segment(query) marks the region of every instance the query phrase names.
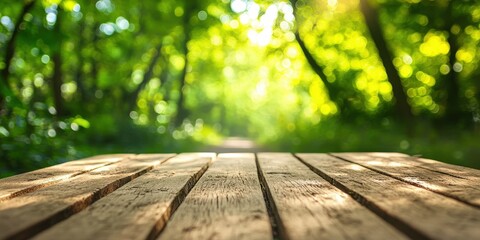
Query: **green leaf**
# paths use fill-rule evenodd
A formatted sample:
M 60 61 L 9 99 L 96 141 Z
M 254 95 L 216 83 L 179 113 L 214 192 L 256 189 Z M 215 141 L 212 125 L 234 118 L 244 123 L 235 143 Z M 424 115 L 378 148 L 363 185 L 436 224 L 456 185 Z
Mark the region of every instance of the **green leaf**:
M 85 119 L 80 117 L 76 117 L 73 121 L 73 123 L 75 123 L 80 126 L 84 128 L 88 128 L 90 127 L 90 123 L 89 121 Z

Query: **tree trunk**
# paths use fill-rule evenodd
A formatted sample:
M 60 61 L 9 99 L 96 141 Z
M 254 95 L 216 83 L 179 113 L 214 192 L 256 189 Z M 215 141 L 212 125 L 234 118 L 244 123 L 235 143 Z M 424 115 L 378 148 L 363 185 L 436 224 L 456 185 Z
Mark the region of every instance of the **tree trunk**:
M 53 53 L 52 60 L 54 64 L 54 67 L 52 79 L 52 86 L 51 84 L 52 89 L 54 104 L 58 116 L 65 116 L 64 101 L 62 95 L 61 87 L 63 82 L 62 65 L 62 58 L 61 54 L 62 50 L 61 48 L 62 42 L 61 24 L 62 16 L 62 12 L 61 8 L 58 8 L 57 17 L 56 22 L 54 28 L 54 33 L 57 39 L 56 46 Z
M 83 18 L 80 23 L 79 29 L 79 33 L 77 45 L 78 63 L 75 75 L 75 81 L 77 86 L 78 92 L 80 99 L 81 104 L 84 104 L 87 99 L 86 95 L 86 91 L 84 81 L 85 81 L 84 77 L 83 68 L 85 59 L 84 58 L 82 51 L 84 47 L 85 43 L 84 33 L 85 27 L 85 21 Z
M 9 79 L 11 62 L 15 54 L 15 47 L 16 39 L 18 35 L 20 30 L 20 26 L 22 23 L 25 16 L 33 7 L 35 3 L 35 0 L 27 1 L 23 7 L 22 10 L 18 16 L 14 29 L 10 38 L 6 44 L 4 61 L 5 65 L 1 72 L 0 93 L 0 111 L 6 107 L 4 102 L 7 97 L 12 97 L 16 99 L 10 87 Z
M 320 78 L 328 93 L 326 93 L 331 101 L 335 102 L 338 107 L 341 107 L 341 102 L 336 93 L 334 89 L 334 85 L 328 81 L 328 78 L 324 72 L 324 68 L 316 61 L 313 55 L 308 49 L 299 32 L 299 24 L 298 17 L 296 13 L 297 11 L 296 4 L 297 0 L 290 0 L 293 9 L 293 13 L 295 17 L 296 25 L 295 38 L 301 49 L 305 57 L 311 68 Z
M 169 92 L 169 86 L 172 84 L 169 84 L 169 77 L 170 79 L 169 68 L 170 68 L 168 58 L 167 56 L 164 56 L 162 62 L 162 70 L 160 76 L 159 75 L 160 81 L 160 90 L 163 96 L 163 100 L 168 103 L 170 95 L 169 97 L 170 90 Z
M 394 97 L 396 101 L 394 106 L 396 114 L 399 117 L 410 127 L 413 117 L 410 106 L 408 103 L 407 97 L 397 70 L 393 64 L 393 57 L 384 38 L 383 32 L 379 22 L 377 10 L 369 4 L 368 0 L 360 0 L 360 9 L 365 19 L 366 23 L 379 54 L 381 60 L 386 72 L 389 81 L 392 87 Z
M 172 80 L 170 79 L 171 77 L 169 73 L 169 69 L 168 62 L 166 62 L 165 69 L 166 70 L 162 70 L 162 73 L 160 77 L 161 83 L 161 89 L 163 96 L 163 100 L 168 103 L 171 99 Z
M 183 30 L 184 38 L 182 43 L 182 47 L 184 55 L 184 59 L 185 63 L 179 81 L 180 81 L 179 90 L 179 97 L 177 100 L 177 112 L 174 121 L 174 126 L 176 127 L 180 126 L 183 122 L 183 120 L 187 117 L 187 113 L 186 109 L 184 105 L 185 97 L 184 90 L 189 63 L 188 58 L 188 43 L 191 37 L 190 29 L 190 25 L 191 9 L 188 5 L 188 1 L 185 8 L 185 12 L 183 20 Z
M 450 48 L 449 55 L 449 59 L 450 71 L 446 77 L 446 88 L 447 96 L 446 101 L 445 120 L 450 123 L 458 123 L 461 118 L 459 92 L 460 92 L 460 88 L 458 80 L 458 74 L 454 71 L 453 67 L 456 62 L 456 54 L 458 50 L 457 39 L 456 35 L 450 31 L 454 24 L 453 9 L 453 0 L 450 0 L 447 7 L 446 12 L 446 20 L 445 29 L 448 33 L 448 41 Z
M 98 47 L 98 45 L 99 37 L 97 32 L 100 25 L 97 21 L 92 26 L 92 30 L 91 30 L 93 34 L 91 43 L 94 50 L 92 55 L 90 57 L 91 70 L 90 75 L 92 81 L 91 88 L 94 92 L 95 91 L 99 88 L 97 88 L 98 84 L 98 77 L 99 69 L 97 56 L 99 55 L 100 51 Z
M 154 68 L 158 60 L 161 55 L 162 43 L 158 44 L 155 50 L 156 51 L 152 57 L 146 72 L 144 73 L 142 81 L 137 87 L 131 94 L 130 97 L 129 112 L 135 109 L 136 103 L 141 90 L 143 90 L 146 85 L 150 80 L 151 79 L 153 74 Z
M 332 95 L 335 95 L 335 91 L 333 91 L 333 84 L 329 82 L 327 77 L 324 71 L 322 66 L 320 66 L 306 46 L 303 40 L 299 34 L 298 29 L 295 34 L 296 40 L 300 47 L 307 61 L 312 69 L 320 78 L 327 90 L 327 95 L 329 95 L 331 100 L 335 102 L 337 98 Z

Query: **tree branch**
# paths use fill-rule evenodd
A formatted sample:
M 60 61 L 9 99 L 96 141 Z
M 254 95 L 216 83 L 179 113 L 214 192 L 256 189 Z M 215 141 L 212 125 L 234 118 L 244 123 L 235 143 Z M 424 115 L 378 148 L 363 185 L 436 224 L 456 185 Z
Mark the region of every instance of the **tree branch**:
M 386 72 L 389 81 L 392 87 L 392 91 L 396 101 L 395 105 L 396 113 L 405 121 L 409 122 L 413 117 L 409 103 L 408 105 L 407 97 L 397 70 L 393 64 L 393 57 L 388 47 L 384 37 L 383 32 L 378 19 L 378 13 L 376 9 L 370 5 L 369 0 L 360 0 L 360 8 L 365 20 L 368 29 L 374 42 L 381 60 Z
M 157 45 L 156 50 L 156 51 L 152 57 L 146 72 L 144 73 L 142 81 L 132 93 L 130 97 L 130 102 L 129 111 L 132 111 L 135 107 L 138 97 L 140 93 L 151 79 L 152 77 L 154 68 L 161 54 L 162 43 L 161 43 Z
M 10 38 L 6 44 L 5 51 L 4 64 L 5 62 L 4 70 L 3 68 L 1 73 L 0 92 L 0 109 L 4 108 L 4 99 L 9 96 L 11 97 L 15 97 L 10 87 L 9 78 L 11 62 L 15 54 L 15 47 L 16 39 L 18 36 L 20 30 L 20 26 L 23 22 L 25 16 L 33 7 L 35 3 L 35 0 L 31 0 L 26 2 L 17 18 L 16 24 Z

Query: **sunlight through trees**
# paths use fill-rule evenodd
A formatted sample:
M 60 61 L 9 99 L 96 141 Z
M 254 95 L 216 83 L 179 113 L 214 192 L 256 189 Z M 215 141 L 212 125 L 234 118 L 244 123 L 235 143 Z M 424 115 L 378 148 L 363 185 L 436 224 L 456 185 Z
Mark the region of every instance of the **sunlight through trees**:
M 412 153 L 449 154 L 436 159 L 478 166 L 472 159 L 478 152 L 479 122 L 480 80 L 479 59 L 480 29 L 480 3 L 475 0 L 457 1 L 449 0 L 427 1 L 325 0 L 313 1 L 229 0 L 141 1 L 133 3 L 114 0 L 27 0 L 21 1 L 7 0 L 0 3 L 0 68 L 1 74 L 0 97 L 0 174 L 9 174 L 16 169 L 25 170 L 93 153 L 115 151 L 146 151 L 167 152 L 197 148 L 203 144 L 213 144 L 225 136 L 249 136 L 273 150 L 348 151 L 406 151 Z M 453 135 L 459 144 L 448 142 Z M 440 146 L 427 151 L 431 145 Z

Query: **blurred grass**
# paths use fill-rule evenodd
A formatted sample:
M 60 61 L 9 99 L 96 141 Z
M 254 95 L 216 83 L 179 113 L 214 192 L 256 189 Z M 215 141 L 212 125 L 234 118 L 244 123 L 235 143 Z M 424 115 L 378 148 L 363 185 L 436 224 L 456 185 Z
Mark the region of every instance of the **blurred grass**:
M 401 125 L 394 123 L 386 118 L 379 122 L 366 119 L 353 122 L 346 122 L 337 118 L 330 118 L 317 125 L 301 123 L 294 130 L 288 131 L 287 129 L 275 138 L 267 139 L 257 139 L 257 143 L 268 151 L 291 152 L 400 152 L 453 164 L 480 169 L 480 150 L 477 132 L 451 128 L 440 131 L 426 122 L 417 124 L 413 135 L 408 135 Z M 10 159 L 14 159 L 14 171 L 7 168 L 0 168 L 0 177 L 4 177 L 49 166 L 67 161 L 101 154 L 118 153 L 174 153 L 199 151 L 220 143 L 223 137 L 212 128 L 206 125 L 189 135 L 179 132 L 175 134 L 167 133 L 159 134 L 156 127 L 149 125 L 141 126 L 128 121 L 112 121 L 109 125 L 92 127 L 71 135 L 66 134 L 61 138 L 46 138 L 47 142 L 42 142 L 36 145 L 32 143 L 28 152 L 22 151 L 25 142 L 13 139 L 9 144 Z M 183 134 L 183 137 L 176 138 L 172 136 Z
M 269 146 L 274 151 L 284 151 L 288 149 L 293 152 L 400 152 L 453 164 L 465 166 L 480 169 L 480 148 L 479 144 L 478 133 L 471 131 L 461 131 L 458 129 L 447 129 L 443 131 L 436 130 L 427 123 L 418 123 L 412 135 L 408 135 L 398 124 L 394 124 L 390 121 L 385 119 L 380 123 L 366 120 L 362 122 L 350 123 L 344 123 L 337 119 L 330 119 L 319 125 L 313 125 L 301 128 L 291 132 L 286 132 L 271 143 L 263 142 L 262 144 Z

